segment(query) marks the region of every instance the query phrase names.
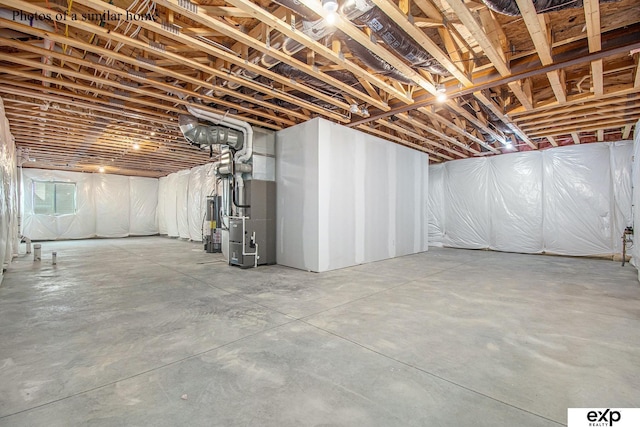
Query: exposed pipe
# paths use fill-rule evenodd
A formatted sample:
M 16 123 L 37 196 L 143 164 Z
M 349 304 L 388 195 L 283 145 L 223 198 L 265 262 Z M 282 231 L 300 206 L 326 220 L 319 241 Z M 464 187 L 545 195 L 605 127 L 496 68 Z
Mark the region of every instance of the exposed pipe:
M 351 53 L 368 67 L 379 73 L 402 83 L 408 84 L 412 84 L 412 81 L 406 76 L 390 64 L 357 42 L 347 35 L 341 35 L 341 39 L 345 44 Z
M 53 32 L 53 27 L 39 20 L 33 19 L 32 20 L 22 19 L 27 17 L 23 13 L 3 8 L 0 8 L 0 18 L 20 22 L 21 24 L 26 25 L 50 32 Z M 55 42 L 45 38 L 43 41 L 43 47 L 48 50 L 53 50 L 55 46 Z M 48 55 L 41 58 L 41 62 L 46 65 L 52 65 L 52 57 Z M 51 77 L 51 71 L 42 69 L 42 73 L 44 77 Z M 50 82 L 42 82 L 43 86 L 50 87 Z M 32 37 L 26 34 L 25 33 L 24 37 Z
M 235 158 L 231 161 L 234 163 L 245 163 L 252 157 L 253 151 L 253 130 L 250 124 L 246 122 L 196 108 L 192 106 L 187 106 L 187 111 L 192 115 L 196 117 L 213 123 L 217 125 L 223 125 L 241 131 L 244 135 L 244 144 L 241 150 L 235 153 Z M 244 181 L 242 177 L 243 172 L 234 170 L 234 182 L 240 191 L 239 200 L 238 204 L 240 216 L 244 216 Z
M 536 0 L 533 3 L 537 13 L 545 13 L 573 8 L 583 8 L 583 0 Z M 485 5 L 495 12 L 511 16 L 520 16 L 521 13 L 515 0 L 482 0 Z M 619 0 L 600 0 L 600 2 L 613 2 Z
M 198 123 L 197 118 L 186 115 L 179 115 L 179 126 L 185 138 L 188 142 L 201 148 L 209 147 L 212 149 L 213 145 L 227 145 L 236 150 L 240 150 L 243 146 L 244 135 L 240 132 L 223 126 L 211 126 Z

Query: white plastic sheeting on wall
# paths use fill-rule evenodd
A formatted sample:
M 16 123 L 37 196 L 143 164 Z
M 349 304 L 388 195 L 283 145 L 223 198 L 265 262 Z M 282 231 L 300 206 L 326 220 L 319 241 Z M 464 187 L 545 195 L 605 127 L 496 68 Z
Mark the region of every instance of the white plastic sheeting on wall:
M 22 172 L 22 187 L 23 213 L 22 234 L 33 240 L 46 240 L 79 239 L 95 237 L 125 237 L 131 235 L 150 235 L 159 233 L 156 218 L 158 183 L 156 178 L 142 178 L 113 175 L 94 174 L 24 168 Z M 76 183 L 76 214 L 53 215 L 34 213 L 33 182 L 53 182 Z
M 540 152 L 527 152 L 498 156 L 490 160 L 490 205 L 491 225 L 490 248 L 496 250 L 510 252 L 524 252 L 533 253 L 542 251 L 543 244 L 542 239 L 543 214 L 542 209 L 542 157 Z
M 179 229 L 177 219 L 177 189 L 178 177 L 177 173 L 171 173 L 167 178 L 164 190 L 165 190 L 164 201 L 164 209 L 165 221 L 167 229 L 167 235 L 170 237 L 179 237 Z
M 125 237 L 129 235 L 130 217 L 129 207 L 130 199 L 129 177 L 116 175 L 98 174 L 93 177 L 94 192 L 96 213 L 95 234 L 99 237 Z
M 189 237 L 191 240 L 200 241 L 202 240 L 202 223 L 205 212 L 205 198 L 203 198 L 203 186 L 205 182 L 203 176 L 206 172 L 204 166 L 198 166 L 191 169 L 189 177 L 188 190 L 188 217 Z
M 163 235 L 167 235 L 168 233 L 167 221 L 166 208 L 166 201 L 168 177 L 165 176 L 158 179 L 157 212 L 157 218 L 159 233 Z
M 320 119 L 316 119 L 277 133 L 276 178 L 278 186 L 278 218 L 277 263 L 301 269 L 321 272 L 427 250 L 428 232 L 427 227 L 428 159 L 427 155 L 364 133 Z
M 74 172 L 22 168 L 22 181 L 23 187 L 22 196 L 24 205 L 22 228 L 22 234 L 34 240 L 79 239 L 95 237 L 96 233 L 96 211 L 93 181 L 93 174 Z M 76 183 L 76 213 L 64 215 L 50 215 L 34 213 L 33 182 L 50 182 L 50 181 L 70 183 Z
M 546 150 L 508 154 L 489 158 L 465 159 L 430 167 L 435 177 L 444 176 L 433 180 L 430 190 L 437 194 L 437 186 L 442 184 L 444 196 L 442 201 L 431 198 L 432 203 L 443 203 L 444 209 L 430 207 L 432 230 L 443 230 L 443 244 L 454 247 L 532 253 L 544 252 L 568 255 L 610 255 L 620 252 L 620 237 L 630 218 L 630 190 L 629 173 L 631 165 L 631 146 L 628 142 L 602 143 L 562 147 Z
M 446 173 L 444 193 L 446 202 L 444 207 L 446 222 L 444 241 L 445 246 L 472 248 L 476 249 L 490 247 L 490 218 L 488 214 L 490 205 L 489 192 L 490 167 L 487 158 L 465 159 L 445 164 Z
M 631 249 L 632 262 L 638 270 L 638 278 L 640 281 L 640 128 L 640 119 L 635 126 L 633 146 L 632 177 L 631 176 L 632 188 L 632 208 L 633 230 L 634 230 L 633 237 L 634 244 Z
M 206 200 L 206 197 L 213 194 L 216 183 L 216 179 L 213 168 L 213 162 L 189 169 L 178 171 L 160 179 L 158 190 L 158 202 L 161 206 L 158 210 L 158 221 L 160 229 L 160 234 L 165 234 L 171 237 L 178 237 L 202 242 Z
M 129 184 L 130 191 L 129 208 L 130 217 L 129 224 L 129 235 L 151 235 L 159 233 L 157 213 L 159 189 L 159 180 L 154 178 L 134 177 L 129 177 Z
M 428 236 L 429 245 L 441 247 L 443 245 L 444 231 L 444 187 L 445 171 L 444 164 L 437 164 L 429 167 L 429 174 L 428 209 L 429 213 Z
M 176 192 L 176 217 L 178 228 L 178 234 L 180 238 L 190 239 L 188 215 L 189 182 L 190 170 L 184 170 L 177 173 Z
M 10 126 L 8 120 L 5 115 L 4 103 L 0 97 L 0 216 L 0 260 L 4 268 L 8 267 L 14 255 L 18 250 L 18 204 L 17 195 L 18 191 L 16 150 L 14 139 L 10 131 Z M 0 268 L 0 280 L 2 280 L 2 272 Z
M 587 144 L 583 146 L 571 146 L 548 150 L 543 153 L 544 179 L 544 196 L 543 200 L 544 220 L 544 247 L 547 252 L 569 255 L 596 255 L 613 253 L 612 243 L 611 204 L 612 193 L 609 154 L 609 146 L 602 144 Z

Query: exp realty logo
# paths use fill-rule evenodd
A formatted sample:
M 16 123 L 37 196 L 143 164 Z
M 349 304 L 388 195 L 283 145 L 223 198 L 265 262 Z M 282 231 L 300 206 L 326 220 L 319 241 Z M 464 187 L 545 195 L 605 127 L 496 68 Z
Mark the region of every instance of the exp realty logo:
M 640 408 L 568 408 L 568 422 L 567 427 L 640 427 Z

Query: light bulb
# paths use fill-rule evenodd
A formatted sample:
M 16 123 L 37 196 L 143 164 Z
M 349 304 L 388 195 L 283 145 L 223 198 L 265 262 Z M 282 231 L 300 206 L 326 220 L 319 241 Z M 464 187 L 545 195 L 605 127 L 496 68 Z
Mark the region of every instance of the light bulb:
M 104 173 L 105 172 L 105 168 L 102 166 L 101 165 L 98 169 L 98 170 L 100 173 Z
M 325 19 L 327 24 L 331 26 L 335 24 L 337 20 L 337 14 L 334 12 L 330 12 L 326 15 Z
M 447 96 L 446 93 L 438 93 L 436 98 L 437 102 L 442 103 L 443 103 L 447 100 Z
M 132 147 L 134 150 L 138 150 L 140 149 L 140 145 L 138 143 L 134 143 L 132 146 Z

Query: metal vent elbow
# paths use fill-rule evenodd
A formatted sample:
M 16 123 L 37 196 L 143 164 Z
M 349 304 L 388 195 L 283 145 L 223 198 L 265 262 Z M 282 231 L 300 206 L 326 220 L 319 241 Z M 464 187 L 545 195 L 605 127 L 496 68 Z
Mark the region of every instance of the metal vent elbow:
M 222 126 L 214 126 L 199 123 L 197 118 L 187 115 L 179 115 L 179 127 L 185 138 L 190 144 L 195 145 L 203 149 L 217 144 L 222 145 L 227 145 L 236 151 L 241 150 L 244 144 L 244 136 L 242 132 Z

